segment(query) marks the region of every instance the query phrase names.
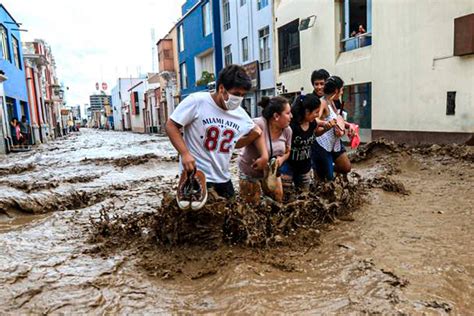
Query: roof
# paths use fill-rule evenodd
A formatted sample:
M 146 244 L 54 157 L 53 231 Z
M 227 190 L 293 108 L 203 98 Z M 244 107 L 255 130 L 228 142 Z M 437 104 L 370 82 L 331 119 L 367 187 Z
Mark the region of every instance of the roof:
M 20 25 L 13 17 L 9 12 L 4 6 L 4 5 L 0 3 L 0 7 L 7 13 L 14 23 L 16 23 L 17 26 L 20 27 Z
M 135 85 L 133 86 L 129 89 L 128 88 L 128 92 L 130 92 L 143 83 L 144 81 L 143 80 L 141 81 Z
M 169 34 L 169 32 L 165 37 L 161 39 L 157 41 L 159 42 L 156 43 L 156 45 L 160 45 L 161 42 L 169 41 L 173 41 L 172 40 L 171 38 L 166 38 L 166 36 L 170 35 Z
M 179 19 L 178 20 L 175 24 L 176 25 L 180 24 L 182 20 L 183 20 L 189 15 L 197 8 L 201 5 L 203 1 L 201 0 L 200 0 L 193 6 Z

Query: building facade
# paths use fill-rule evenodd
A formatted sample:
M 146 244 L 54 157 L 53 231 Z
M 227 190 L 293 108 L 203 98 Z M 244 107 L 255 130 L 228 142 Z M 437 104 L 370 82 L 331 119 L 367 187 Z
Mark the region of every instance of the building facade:
M 99 128 L 104 129 L 102 128 L 108 129 L 112 128 L 110 121 L 111 119 L 113 124 L 112 103 L 112 99 L 111 95 L 106 95 L 105 91 L 101 91 L 91 95 L 89 98 L 90 104 L 89 108 L 91 113 L 91 119 L 89 123 L 89 127 Z
M 166 122 L 180 100 L 179 93 L 180 90 L 179 79 L 177 75 L 177 70 L 179 67 L 179 63 L 177 51 L 177 28 L 173 27 L 167 35 L 157 43 L 158 60 L 159 70 L 159 91 L 156 99 L 159 100 L 159 108 L 158 106 L 159 114 L 158 118 L 159 120 L 159 132 L 165 132 L 165 126 Z
M 138 78 L 118 78 L 115 86 L 111 92 L 111 96 L 113 112 L 114 130 L 130 130 L 130 96 L 129 89 L 134 86 L 138 83 L 144 79 Z
M 227 0 L 220 1 L 221 19 L 222 43 L 222 51 L 223 65 L 234 64 L 239 64 L 244 66 L 251 77 L 253 82 L 252 91 L 245 98 L 242 106 L 254 117 L 262 113 L 257 107 L 258 102 L 262 96 L 271 96 L 275 95 L 275 81 L 273 67 L 273 13 L 271 0 L 260 0 L 256 1 L 244 0 L 235 1 Z
M 305 91 L 312 91 L 310 77 L 313 70 L 323 68 L 343 78 L 346 84 L 344 93 L 345 109 L 349 115 L 349 121 L 354 121 L 361 126 L 364 140 L 381 137 L 412 143 L 424 142 L 445 143 L 453 142 L 460 143 L 472 138 L 474 130 L 474 54 L 469 52 L 459 57 L 455 52 L 455 39 L 460 36 L 455 27 L 455 19 L 474 13 L 474 2 L 469 0 L 449 1 L 413 1 L 408 4 L 391 1 L 353 0 L 316 0 L 312 1 L 276 0 L 274 4 L 275 29 L 274 27 L 276 85 L 278 93 L 289 95 L 298 93 L 303 87 Z M 474 31 L 473 27 L 464 31 L 463 38 L 472 40 Z M 303 1 L 305 10 L 300 10 Z
M 9 151 L 8 150 L 6 139 L 8 133 L 7 129 L 9 128 L 8 121 L 7 122 L 5 116 L 3 109 L 3 104 L 0 104 L 0 156 L 1 154 L 5 154 Z M 0 74 L 0 100 L 2 100 L 2 103 L 5 98 L 4 90 L 3 86 L 4 82 L 9 79 L 3 74 Z
M 13 146 L 12 133 L 10 126 L 10 121 L 14 118 L 20 120 L 24 115 L 30 124 L 30 110 L 28 102 L 28 96 L 25 79 L 25 72 L 24 68 L 22 47 L 20 33 L 18 30 L 20 26 L 2 4 L 0 4 L 0 69 L 8 79 L 3 84 L 4 95 L 0 101 L 1 112 L 4 134 L 3 140 L 8 151 Z
M 145 133 L 145 102 L 146 82 L 147 78 L 141 80 L 136 84 L 129 89 L 128 92 L 130 96 L 130 103 L 125 111 L 128 115 L 129 122 L 126 122 L 126 128 L 131 131 L 141 133 Z
M 179 75 L 180 95 L 181 99 L 194 92 L 206 90 L 209 83 L 214 81 L 217 74 L 222 68 L 222 54 L 219 0 L 187 0 L 182 7 L 182 18 L 176 23 L 177 39 L 177 54 L 179 62 L 178 71 Z
M 160 76 L 156 73 L 149 73 L 146 80 L 145 85 L 144 107 L 145 133 L 157 133 L 160 129 L 160 113 L 159 109 L 160 105 Z
M 47 44 L 42 40 L 36 40 L 32 42 L 26 42 L 23 46 L 24 58 L 26 81 L 31 112 L 31 124 L 33 136 L 36 143 L 44 143 L 55 136 L 54 130 L 56 125 L 53 120 L 55 111 L 50 91 L 54 81 L 51 75 L 55 73 L 52 63 L 53 59 L 51 55 L 51 51 Z

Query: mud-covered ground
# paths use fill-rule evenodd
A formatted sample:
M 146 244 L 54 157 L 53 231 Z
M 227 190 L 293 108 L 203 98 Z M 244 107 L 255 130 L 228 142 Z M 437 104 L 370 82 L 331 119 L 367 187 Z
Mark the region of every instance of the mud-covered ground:
M 283 206 L 267 201 L 254 209 L 235 201 L 213 200 L 200 212 L 182 212 L 177 210 L 172 196 L 176 183 L 177 165 L 174 152 L 164 137 L 126 133 L 83 130 L 78 134 L 41 146 L 37 151 L 0 157 L 0 313 L 130 313 L 134 312 L 235 313 L 388 313 L 469 314 L 474 311 L 474 283 L 473 226 L 474 166 L 472 149 L 458 146 L 409 148 L 388 143 L 372 143 L 353 155 L 354 173 L 331 184 L 319 184 L 308 196 L 291 195 L 290 201 Z

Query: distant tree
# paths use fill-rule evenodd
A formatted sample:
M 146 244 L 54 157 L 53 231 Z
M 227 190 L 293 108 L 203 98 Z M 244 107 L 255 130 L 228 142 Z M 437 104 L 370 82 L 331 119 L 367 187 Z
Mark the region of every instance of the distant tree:
M 199 86 L 207 85 L 209 83 L 215 81 L 215 75 L 212 73 L 206 72 L 208 71 L 203 71 L 200 79 L 198 81 L 197 79 L 196 85 Z

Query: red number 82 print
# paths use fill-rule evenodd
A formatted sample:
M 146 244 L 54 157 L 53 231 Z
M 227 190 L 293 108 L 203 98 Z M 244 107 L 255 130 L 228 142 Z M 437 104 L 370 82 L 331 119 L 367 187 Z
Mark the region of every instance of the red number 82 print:
M 210 151 L 215 151 L 218 147 L 218 152 L 223 153 L 229 153 L 231 146 L 232 148 L 231 142 L 233 141 L 235 134 L 234 130 L 229 129 L 225 129 L 221 134 L 221 130 L 216 126 L 211 126 L 206 130 L 206 134 L 204 144 L 205 148 Z M 221 135 L 223 140 L 220 140 Z M 219 139 L 221 144 L 219 146 Z

